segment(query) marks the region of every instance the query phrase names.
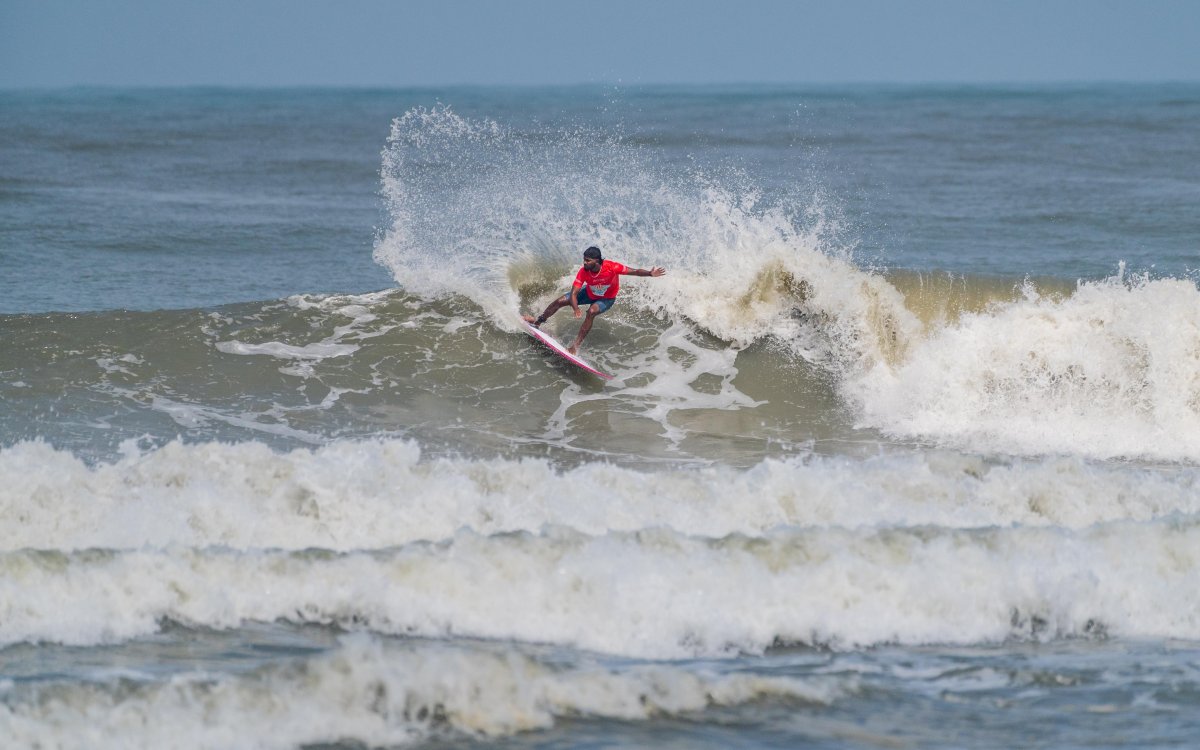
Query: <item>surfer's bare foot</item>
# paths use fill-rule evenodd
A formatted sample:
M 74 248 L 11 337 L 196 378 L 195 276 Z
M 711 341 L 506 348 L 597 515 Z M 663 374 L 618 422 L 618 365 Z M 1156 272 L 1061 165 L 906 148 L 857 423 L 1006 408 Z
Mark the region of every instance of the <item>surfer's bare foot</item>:
M 577 355 L 577 350 L 578 346 L 577 344 L 573 344 L 567 347 L 567 351 L 573 355 Z
M 527 314 L 523 314 L 522 319 L 531 325 L 536 328 L 540 326 L 539 325 L 535 317 Z

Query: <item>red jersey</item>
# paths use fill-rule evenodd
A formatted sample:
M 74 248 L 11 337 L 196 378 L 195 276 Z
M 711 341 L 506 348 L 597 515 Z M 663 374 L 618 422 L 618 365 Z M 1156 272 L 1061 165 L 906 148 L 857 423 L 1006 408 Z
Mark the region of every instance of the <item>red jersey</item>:
M 609 260 L 603 260 L 599 269 L 594 273 L 588 271 L 586 267 L 580 269 L 573 283 L 573 288 L 586 287 L 591 299 L 611 299 L 617 296 L 619 289 L 619 275 L 629 272 L 628 267 L 620 263 Z

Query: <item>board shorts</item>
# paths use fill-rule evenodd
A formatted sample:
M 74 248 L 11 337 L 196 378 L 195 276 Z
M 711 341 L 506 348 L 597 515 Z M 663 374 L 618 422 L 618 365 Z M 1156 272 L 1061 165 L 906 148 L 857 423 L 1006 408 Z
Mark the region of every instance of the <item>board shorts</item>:
M 616 298 L 592 298 L 586 288 L 581 288 L 578 300 L 579 306 L 582 308 L 595 304 L 599 306 L 598 314 L 602 314 L 612 307 Z M 571 293 L 575 290 L 573 289 L 567 293 L 567 299 L 569 304 Z

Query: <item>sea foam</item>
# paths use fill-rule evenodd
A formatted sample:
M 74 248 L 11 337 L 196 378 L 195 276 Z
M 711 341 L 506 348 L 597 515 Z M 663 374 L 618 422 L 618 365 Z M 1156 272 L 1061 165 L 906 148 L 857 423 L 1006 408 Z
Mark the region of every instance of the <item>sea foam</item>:
M 1069 453 L 1100 458 L 1136 457 L 1193 462 L 1200 461 L 1200 293 L 1192 282 L 1174 279 L 1116 279 L 1084 283 L 1066 299 L 1045 298 L 1032 291 L 1025 298 L 965 316 L 914 341 L 908 357 L 893 366 L 878 366 L 846 388 L 863 404 L 864 420 L 898 434 L 919 435 L 975 449 L 1021 453 Z
M 362 552 L 195 549 L 60 552 L 18 551 L 0 554 L 0 643 L 48 641 L 82 645 L 114 642 L 156 632 L 164 620 L 195 627 L 228 628 L 251 622 L 311 623 L 430 638 L 467 637 L 553 644 L 619 655 L 659 659 L 757 654 L 778 643 L 854 648 L 883 644 L 969 644 L 1106 635 L 1129 638 L 1200 639 L 1200 604 L 1189 594 L 1200 557 L 1200 528 L 1195 521 L 1114 522 L 1076 531 L 1059 528 L 938 529 L 925 527 L 881 530 L 828 528 L 779 529 L 764 537 L 694 538 L 666 528 L 590 535 L 561 528 L 486 536 L 465 530 L 444 541 Z
M 657 716 L 685 716 L 693 712 L 769 698 L 803 704 L 828 704 L 855 687 L 850 679 L 770 677 L 652 665 L 615 671 L 596 664 L 550 664 L 516 652 L 498 653 L 488 648 L 437 644 L 395 644 L 364 635 L 352 635 L 332 651 L 304 660 L 284 661 L 244 674 L 185 673 L 164 681 L 117 680 L 87 683 L 7 686 L 0 700 L 0 730 L 12 745 L 67 748 L 86 736 L 88 747 L 155 748 L 288 748 L 317 743 L 355 742 L 375 746 L 404 745 L 434 738 L 491 738 L 550 727 L 565 717 L 638 721 Z
M 813 455 L 767 460 L 746 471 L 724 467 L 661 469 L 649 472 L 600 463 L 561 469 L 542 459 L 423 459 L 420 445 L 411 441 L 341 441 L 316 449 L 279 453 L 260 443 L 174 443 L 144 453 L 130 446 L 127 458 L 91 466 L 69 453 L 35 441 L 0 451 L 0 549 L 73 550 L 184 546 L 196 547 L 361 550 L 452 538 L 461 528 L 487 535 L 559 526 L 590 535 L 663 527 L 695 537 L 763 536 L 780 527 L 837 526 L 847 528 L 923 527 L 1060 526 L 1075 529 L 1113 521 L 1146 521 L 1200 512 L 1199 472 L 1188 468 L 1160 469 L 1090 463 L 1074 458 L 996 461 L 950 452 L 930 452 L 857 459 Z

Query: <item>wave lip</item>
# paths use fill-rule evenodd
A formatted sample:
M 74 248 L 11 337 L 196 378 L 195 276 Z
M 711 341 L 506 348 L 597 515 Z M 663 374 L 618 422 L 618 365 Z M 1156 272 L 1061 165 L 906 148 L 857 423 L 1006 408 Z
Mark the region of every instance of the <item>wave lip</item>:
M 847 383 L 846 390 L 862 405 L 864 421 L 894 434 L 922 436 L 944 444 L 976 450 L 1022 454 L 1068 454 L 1102 459 L 1125 458 L 1200 463 L 1200 293 L 1193 282 L 1179 279 L 1117 278 L 1081 284 L 1066 298 L 1042 296 L 1030 287 L 1023 299 L 993 306 L 931 330 L 909 348 L 909 357 L 894 366 L 878 367 Z

